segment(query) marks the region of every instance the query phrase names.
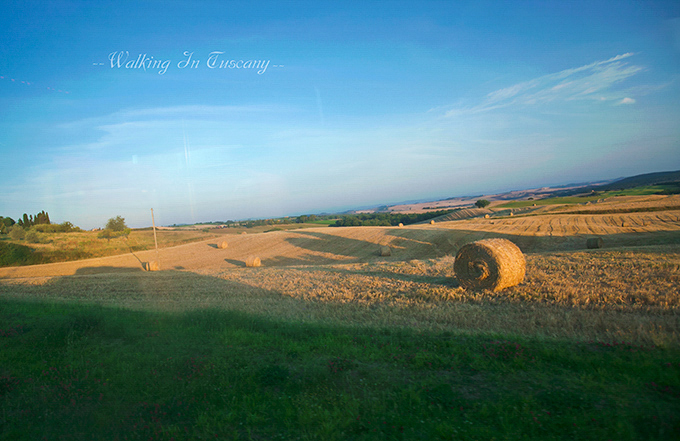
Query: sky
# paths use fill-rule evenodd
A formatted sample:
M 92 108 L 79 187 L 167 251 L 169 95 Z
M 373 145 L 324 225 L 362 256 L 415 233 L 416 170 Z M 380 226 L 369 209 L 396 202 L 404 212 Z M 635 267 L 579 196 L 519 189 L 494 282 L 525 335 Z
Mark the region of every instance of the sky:
M 103 227 L 110 218 L 121 215 L 132 228 L 150 226 L 153 207 L 156 225 L 265 218 L 338 211 L 415 200 L 430 200 L 591 181 L 680 169 L 680 3 L 676 1 L 344 1 L 340 2 L 188 1 L 1 1 L 0 12 L 0 215 L 15 218 L 46 210 L 53 222 L 69 221 L 82 228 Z

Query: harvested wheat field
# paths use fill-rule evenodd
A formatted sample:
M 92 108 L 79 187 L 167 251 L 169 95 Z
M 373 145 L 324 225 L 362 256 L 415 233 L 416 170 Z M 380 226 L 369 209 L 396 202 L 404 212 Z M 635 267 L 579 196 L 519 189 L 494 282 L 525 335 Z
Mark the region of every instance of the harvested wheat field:
M 143 272 L 144 263 L 156 260 L 155 250 L 66 263 L 22 267 L 0 268 L 0 296 L 80 301 L 138 309 L 184 310 L 203 307 L 230 309 L 300 321 L 335 322 L 360 326 L 400 326 L 427 329 L 449 329 L 569 338 L 621 340 L 658 344 L 680 345 L 680 209 L 621 213 L 517 215 L 511 218 L 476 218 L 401 227 L 326 227 L 233 236 L 227 249 L 220 249 L 214 239 L 159 250 L 160 272 Z M 526 276 L 521 284 L 498 292 L 466 290 L 458 285 L 453 267 L 455 253 L 466 243 L 489 238 L 505 238 L 516 244 L 526 256 Z M 587 249 L 586 241 L 595 236 L 603 238 L 603 248 Z M 245 264 L 250 256 L 259 256 L 261 267 L 250 267 Z M 390 247 L 390 256 L 381 256 L 380 247 Z

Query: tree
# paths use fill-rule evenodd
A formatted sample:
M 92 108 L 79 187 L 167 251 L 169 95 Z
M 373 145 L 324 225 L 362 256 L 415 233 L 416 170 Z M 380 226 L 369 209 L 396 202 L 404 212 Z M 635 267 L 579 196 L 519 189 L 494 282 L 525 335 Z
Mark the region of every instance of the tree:
M 475 204 L 478 208 L 483 208 L 489 205 L 490 203 L 490 201 L 483 199 L 479 199 L 481 200 L 477 200 Z
M 126 224 L 125 225 L 125 220 L 121 216 L 117 216 L 114 218 L 109 219 L 106 225 L 106 229 L 113 231 L 123 231 L 128 228 Z
M 60 224 L 60 230 L 64 232 L 69 232 L 81 230 L 79 228 L 74 226 L 70 221 L 64 221 L 64 222 Z
M 8 217 L 1 217 L 0 215 L 0 223 L 5 225 L 8 228 L 14 225 L 15 223 L 15 222 L 12 218 Z
M 0 234 L 8 234 L 10 228 L 15 224 L 14 220 L 8 217 L 4 217 L 0 216 Z

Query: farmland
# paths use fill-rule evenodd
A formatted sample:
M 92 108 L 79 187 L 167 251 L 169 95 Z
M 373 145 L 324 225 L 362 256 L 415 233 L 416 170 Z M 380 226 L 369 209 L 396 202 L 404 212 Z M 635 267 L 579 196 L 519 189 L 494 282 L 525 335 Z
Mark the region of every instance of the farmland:
M 398 227 L 323 227 L 245 234 L 167 232 L 158 257 L 162 271 L 144 272 L 143 263 L 158 258 L 152 249 L 68 262 L 0 268 L 0 343 L 3 349 L 0 359 L 0 439 L 78 439 L 85 438 L 136 439 L 604 439 L 667 439 L 680 437 L 680 217 L 680 196 L 628 195 L 590 204 L 489 208 L 492 215 Z M 494 236 L 516 242 L 528 260 L 525 282 L 500 292 L 467 291 L 458 286 L 453 269 L 453 255 L 463 244 Z M 603 249 L 586 250 L 586 238 L 602 237 Z M 262 267 L 245 268 L 249 256 L 260 256 Z M 181 234 L 193 234 L 190 242 L 178 244 Z M 391 256 L 379 256 L 383 245 L 392 248 Z M 30 430 L 22 429 L 29 421 L 41 421 Z M 216 246 L 221 239 L 229 241 L 226 250 Z

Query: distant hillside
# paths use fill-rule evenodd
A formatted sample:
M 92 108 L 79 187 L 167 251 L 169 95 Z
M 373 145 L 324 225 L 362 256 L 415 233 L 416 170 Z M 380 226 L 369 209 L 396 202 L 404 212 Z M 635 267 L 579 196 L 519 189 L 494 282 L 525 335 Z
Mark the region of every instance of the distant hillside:
M 598 187 L 598 190 L 606 191 L 613 190 L 622 190 L 642 186 L 647 186 L 663 184 L 676 183 L 680 182 L 680 170 L 676 171 L 660 172 L 644 174 L 626 178 Z
M 680 170 L 676 171 L 648 173 L 620 179 L 603 184 L 587 185 L 577 188 L 556 192 L 552 195 L 556 197 L 570 196 L 587 193 L 593 191 L 605 191 L 624 190 L 637 187 L 664 184 L 680 183 Z

